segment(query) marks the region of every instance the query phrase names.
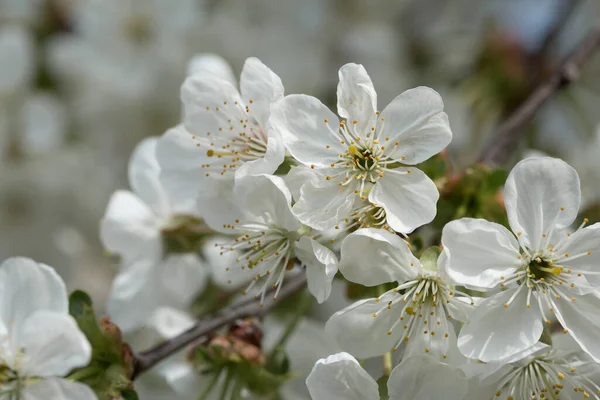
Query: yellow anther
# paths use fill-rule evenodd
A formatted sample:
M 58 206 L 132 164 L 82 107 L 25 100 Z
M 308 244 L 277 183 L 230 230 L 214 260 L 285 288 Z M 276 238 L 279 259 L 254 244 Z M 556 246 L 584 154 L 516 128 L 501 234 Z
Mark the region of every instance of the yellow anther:
M 214 150 L 210 149 L 206 151 L 208 152 L 206 153 L 208 157 L 213 157 L 214 155 Z

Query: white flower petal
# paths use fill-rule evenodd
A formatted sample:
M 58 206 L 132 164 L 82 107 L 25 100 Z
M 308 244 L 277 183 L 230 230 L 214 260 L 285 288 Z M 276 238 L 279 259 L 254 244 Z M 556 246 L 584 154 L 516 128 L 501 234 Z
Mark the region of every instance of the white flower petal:
M 292 197 L 282 178 L 269 175 L 259 175 L 255 176 L 248 176 L 236 181 L 234 191 L 237 204 L 247 217 L 247 220 L 260 221 L 269 224 L 273 224 L 291 231 L 298 230 L 301 226 L 292 212 L 291 207 Z
M 68 299 L 65 284 L 55 271 L 50 267 L 22 257 L 8 258 L 0 266 L 0 329 L 10 327 L 17 328 L 19 324 L 23 323 L 36 311 L 45 310 L 68 314 Z
M 263 157 L 261 158 L 243 163 L 235 172 L 235 179 L 240 179 L 247 175 L 273 174 L 283 162 L 285 158 L 285 147 L 282 139 L 278 133 L 271 129 L 267 140 L 267 148 Z
M 392 350 L 402 338 L 403 332 L 402 327 L 398 328 L 399 335 L 388 335 L 389 330 L 399 318 L 403 308 L 404 302 L 389 310 L 385 307 L 388 302 L 396 298 L 396 293 L 388 292 L 379 298 L 379 302 L 375 299 L 360 300 L 348 307 L 335 313 L 327 322 L 325 328 L 326 332 L 333 336 L 343 350 L 347 351 L 360 358 L 366 358 L 380 355 Z M 375 317 L 373 315 L 385 309 Z
M 216 76 L 228 82 L 234 87 L 237 85 L 237 81 L 229 64 L 225 59 L 218 55 L 209 53 L 205 53 L 194 56 L 189 62 L 187 72 L 188 76 L 193 75 L 208 75 L 208 74 Z
M 174 210 L 185 212 L 192 212 L 195 208 L 199 192 L 203 186 L 207 171 L 201 166 L 208 162 L 207 149 L 197 147 L 197 142 L 187 130 L 182 125 L 178 125 L 161 136 L 156 146 L 156 157 L 160 167 L 160 183 L 169 197 L 170 203 Z
M 129 182 L 134 192 L 153 210 L 156 215 L 167 216 L 169 212 L 169 206 L 167 198 L 159 178 L 160 174 L 160 168 L 156 156 L 156 150 L 158 139 L 154 137 L 145 139 L 138 144 L 134 150 L 129 163 L 128 172 Z
M 101 223 L 100 230 L 100 236 L 105 248 L 120 255 L 126 260 L 133 260 L 142 257 L 158 256 L 162 250 L 160 239 L 159 221 L 147 205 L 131 192 L 125 191 L 117 191 L 112 195 Z
M 322 303 L 330 297 L 333 279 L 338 269 L 337 265 L 338 261 L 334 253 L 326 247 L 304 235 L 296 244 L 295 254 L 301 262 L 306 268 L 307 283 L 308 289 L 313 295 L 319 303 Z
M 390 400 L 437 400 L 446 398 L 456 400 L 461 400 L 466 398 L 468 391 L 468 382 L 464 373 L 459 369 L 453 366 L 445 364 L 429 356 L 424 355 L 422 356 L 412 356 L 404 359 L 402 363 L 395 367 L 390 376 L 388 382 L 388 394 Z
M 198 396 L 198 393 L 202 393 L 202 389 L 207 387 L 210 383 L 210 377 L 204 377 L 200 374 L 197 371 L 191 363 L 184 361 L 180 361 L 176 362 L 172 362 L 158 369 L 157 371 L 177 394 L 184 396 L 182 399 L 191 399 Z M 215 399 L 219 393 L 216 387 L 207 399 Z
M 287 186 L 292 194 L 294 200 L 298 201 L 300 198 L 300 191 L 302 186 L 306 183 L 313 183 L 313 185 L 316 185 L 324 179 L 318 171 L 319 170 L 312 169 L 303 165 L 297 166 L 292 166 L 290 170 L 283 178 Z
M 162 339 L 170 339 L 181 334 L 192 327 L 195 323 L 194 319 L 188 314 L 175 308 L 167 307 L 159 307 L 153 314 L 150 320 L 150 325 L 158 334 Z
M 339 353 L 317 361 L 313 369 L 307 378 L 306 383 L 313 400 L 379 400 L 378 386 L 374 379 L 366 372 L 350 354 L 344 353 Z
M 181 97 L 183 104 L 184 117 L 183 119 L 185 128 L 192 134 L 202 137 L 207 137 L 207 133 L 229 135 L 229 127 L 241 120 L 247 119 L 247 114 L 244 108 L 244 103 L 237 89 L 229 82 L 212 75 L 192 75 L 186 79 L 181 89 Z M 219 128 L 224 129 L 220 133 Z
M 405 91 L 395 98 L 381 113 L 379 133 L 379 138 L 389 139 L 388 143 L 394 144 L 398 142 L 398 146 L 388 146 L 387 154 L 394 159 L 399 160 L 406 164 L 413 165 L 424 161 L 438 153 L 450 143 L 452 136 L 447 116 L 443 111 L 443 102 L 440 95 L 431 88 L 423 87 L 419 87 Z
M 162 292 L 169 304 L 175 305 L 188 306 L 200 292 L 202 292 L 208 282 L 208 270 L 199 257 L 193 253 L 185 254 L 171 254 L 164 260 L 160 270 L 162 276 L 161 281 Z
M 263 129 L 267 129 L 271 105 L 274 102 L 283 98 L 284 94 L 284 88 L 280 78 L 271 70 L 258 59 L 254 57 L 250 57 L 245 61 L 240 78 L 240 90 L 243 98 L 250 111 L 249 114 L 255 118 Z
M 543 324 L 540 317 L 540 312 L 537 301 L 531 300 L 530 308 L 527 307 L 527 288 L 506 290 L 484 300 L 473 311 L 470 318 L 463 327 L 458 338 L 458 348 L 466 357 L 487 362 L 505 359 L 525 350 L 537 343 L 543 331 Z M 514 294 L 516 290 L 520 291 L 509 306 L 505 306 Z
M 600 222 L 579 230 L 570 235 L 567 243 L 560 248 L 565 248 L 565 252 L 571 257 L 581 255 L 583 255 L 579 257 L 559 263 L 566 268 L 571 268 L 577 270 L 588 271 L 593 272 L 598 271 L 600 264 Z M 586 278 L 592 282 L 598 282 L 599 275 L 591 275 L 586 275 Z
M 49 377 L 54 376 L 64 376 L 74 368 L 86 366 L 89 362 L 91 357 L 91 347 L 86 337 L 80 330 L 75 320 L 69 315 L 54 311 L 40 310 L 28 317 L 20 327 L 12 338 L 14 346 L 24 349 L 25 353 L 23 359 L 19 361 L 19 370 L 27 376 Z
M 374 186 L 369 195 L 369 201 L 380 206 L 385 209 L 387 222 L 391 228 L 398 232 L 409 233 L 419 227 L 432 221 L 436 214 L 436 204 L 439 197 L 438 191 L 435 185 L 427 175 L 417 168 L 398 168 L 392 171 L 387 171 Z
M 331 181 L 317 186 L 309 182 L 303 185 L 300 190 L 300 198 L 294 205 L 292 209 L 294 214 L 302 223 L 318 230 L 326 230 L 332 228 L 344 221 L 352 209 L 356 196 L 352 188 L 340 186 L 335 182 Z
M 374 286 L 389 282 L 405 282 L 416 276 L 417 272 L 416 268 L 420 267 L 420 262 L 411 252 L 407 242 L 396 235 L 381 229 L 367 228 L 357 230 L 349 235 L 343 240 L 341 250 L 341 259 L 339 267 L 345 278 L 353 282 L 368 286 Z
M 345 153 L 346 147 L 341 144 L 337 133 L 339 129 L 339 120 L 331 111 L 316 98 L 305 95 L 289 95 L 272 106 L 271 126 L 280 133 L 286 146 L 295 159 L 308 166 L 328 167 L 332 163 L 339 161 L 339 155 Z
M 551 297 L 556 316 L 563 327 L 568 330 L 573 339 L 580 345 L 583 350 L 593 358 L 595 362 L 600 363 L 600 343 L 598 340 L 598 333 L 600 330 L 600 321 L 597 317 L 600 306 L 600 296 L 596 293 L 581 296 L 577 296 L 574 301 L 568 298 L 562 297 L 558 299 Z
M 520 234 L 519 239 L 523 245 L 533 250 L 541 250 L 544 239 L 543 235 L 550 235 L 553 228 L 561 229 L 570 226 L 576 218 L 579 208 L 581 195 L 579 178 L 576 171 L 562 160 L 545 157 L 547 158 L 528 158 L 518 163 L 512 170 L 507 179 L 504 192 L 504 196 L 509 222 L 513 232 Z
M 364 134 L 370 132 L 370 128 L 376 126 L 377 95 L 370 78 L 365 69 L 362 65 L 352 63 L 348 63 L 341 67 L 339 71 L 339 82 L 337 88 L 337 102 L 338 114 L 349 121 L 347 126 L 354 128 L 353 120 L 357 121 L 356 127 L 358 135 Z
M 160 292 L 160 277 L 157 273 L 161 266 L 160 259 L 141 258 L 134 261 L 122 263 L 120 272 L 113 281 L 107 304 L 107 313 L 111 318 L 124 332 L 131 331 L 143 325 L 164 298 Z
M 38 381 L 24 389 L 22 393 L 22 400 L 97 400 L 97 397 L 92 390 L 88 386 L 78 382 L 74 382 L 64 379 L 55 378 L 51 379 L 45 379 Z
M 235 218 L 241 216 L 242 212 L 236 203 L 236 199 L 234 196 L 234 180 L 227 181 L 217 180 L 207 180 L 202 183 L 202 187 L 198 197 L 197 208 L 200 215 L 209 227 L 219 232 L 230 234 L 231 228 L 225 228 L 224 224 L 231 224 Z
M 502 277 L 511 275 L 522 263 L 518 242 L 512 233 L 499 224 L 480 219 L 464 218 L 449 222 L 442 230 L 442 242 L 447 259 L 445 271 L 454 282 L 476 288 L 489 289 L 495 287 L 501 283 Z

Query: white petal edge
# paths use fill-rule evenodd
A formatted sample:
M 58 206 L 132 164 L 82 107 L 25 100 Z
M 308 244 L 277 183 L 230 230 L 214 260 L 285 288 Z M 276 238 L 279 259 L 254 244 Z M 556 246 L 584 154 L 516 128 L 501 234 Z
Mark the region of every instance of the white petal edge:
M 446 398 L 456 400 L 461 400 L 466 398 L 468 391 L 468 382 L 464 373 L 459 369 L 453 366 L 445 364 L 432 357 L 426 355 L 410 356 L 404 360 L 391 372 L 388 382 L 388 394 L 390 400 L 437 400 Z
M 338 134 L 339 126 L 339 121 L 335 114 L 317 99 L 311 96 L 303 95 L 289 95 L 272 106 L 271 127 L 280 133 L 289 152 L 300 162 L 308 166 L 327 167 L 332 163 L 339 161 L 339 155 L 345 153 L 346 147 L 340 143 L 340 138 Z
M 426 87 L 418 87 L 406 91 L 395 98 L 382 112 L 378 130 L 380 138 L 389 138 L 389 143 L 399 142 L 397 147 L 388 146 L 386 153 L 394 159 L 399 160 L 406 164 L 413 165 L 424 161 L 438 153 L 450 143 L 452 136 L 447 116 L 443 111 L 444 106 L 441 96 L 433 89 Z
M 521 243 L 532 250 L 540 250 L 545 240 L 543 235 L 551 236 L 553 229 L 558 230 L 570 226 L 576 218 L 579 209 L 581 195 L 579 178 L 577 172 L 570 166 L 562 160 L 546 157 L 541 158 L 528 158 L 518 163 L 509 174 L 504 188 L 504 200 L 511 229 L 518 235 Z
M 24 257 L 16 257 L 5 260 L 0 266 L 0 331 L 3 325 L 7 330 L 11 325 L 24 323 L 34 313 L 41 310 L 46 310 L 64 314 L 68 314 L 68 298 L 65 284 L 53 268 Z
M 433 181 L 423 172 L 416 168 L 398 168 L 392 171 L 386 171 L 373 188 L 369 194 L 369 201 L 385 209 L 388 225 L 397 232 L 408 234 L 417 228 L 430 222 L 434 219 L 437 211 L 436 204 L 439 198 L 439 193 Z
M 20 327 L 16 336 L 18 347 L 23 348 L 26 353 L 20 365 L 20 370 L 28 376 L 38 376 L 42 377 L 63 376 L 74 368 L 86 366 L 89 362 L 91 357 L 91 346 L 86 337 L 80 330 L 75 320 L 69 315 L 52 311 L 41 310 L 31 315 Z
M 533 298 L 529 308 L 527 304 L 527 287 L 520 290 L 511 304 L 506 307 L 505 305 L 518 289 L 512 289 L 497 294 L 482 301 L 472 313 L 470 318 L 463 327 L 458 337 L 458 348 L 466 357 L 487 362 L 491 362 L 506 359 L 529 348 L 537 343 L 543 331 L 543 326 L 537 301 Z
M 306 380 L 307 387 L 313 400 L 379 400 L 378 386 L 374 379 L 366 372 L 350 354 L 346 353 L 339 353 L 318 361 L 309 375 Z
M 245 61 L 240 78 L 240 91 L 247 107 L 249 107 L 250 113 L 258 122 L 263 129 L 268 129 L 268 122 L 270 115 L 271 104 L 283 98 L 284 94 L 284 88 L 280 77 L 265 65 L 258 59 L 258 58 L 250 57 Z
M 502 281 L 502 277 L 510 275 L 523 264 L 519 249 L 519 245 L 514 235 L 501 225 L 481 219 L 463 218 L 446 224 L 442 232 L 442 242 L 446 259 L 445 271 L 452 280 L 459 284 L 481 289 L 490 289 L 499 285 Z
M 365 228 L 353 232 L 344 239 L 341 246 L 341 258 L 339 269 L 347 280 L 367 286 L 374 286 L 389 282 L 404 282 L 413 278 L 417 275 L 417 268 L 421 265 L 419 261 L 411 252 L 408 243 L 396 235 L 381 229 Z
M 92 390 L 88 386 L 78 382 L 74 382 L 64 379 L 55 378 L 51 379 L 43 379 L 25 388 L 22 393 L 23 400 L 97 400 L 97 397 Z
M 292 196 L 290 192 L 282 178 L 275 176 L 263 174 L 264 175 L 250 175 L 236 181 L 234 188 L 234 193 L 237 204 L 246 216 L 246 220 L 260 221 L 269 224 L 274 224 L 290 231 L 294 231 L 300 228 L 300 224 L 292 212 L 291 208 Z
M 361 64 L 348 63 L 341 67 L 338 73 L 339 81 L 337 88 L 337 104 L 338 114 L 353 124 L 347 123 L 349 129 L 353 129 L 358 136 L 362 136 L 367 133 L 370 133 L 370 128 L 376 126 L 377 95 L 372 82 L 365 68 Z M 352 122 L 356 120 L 356 125 Z
M 167 198 L 160 181 L 160 168 L 156 156 L 156 149 L 159 138 L 153 137 L 142 140 L 136 147 L 133 152 L 129 162 L 128 171 L 129 182 L 134 192 L 153 210 L 156 215 L 167 216 L 169 211 L 169 206 Z
M 338 270 L 338 261 L 336 256 L 331 250 L 312 239 L 304 236 L 296 244 L 296 255 L 302 264 L 306 266 L 307 285 L 310 292 L 317 299 L 318 303 L 322 303 L 328 299 L 331 293 L 333 279 Z

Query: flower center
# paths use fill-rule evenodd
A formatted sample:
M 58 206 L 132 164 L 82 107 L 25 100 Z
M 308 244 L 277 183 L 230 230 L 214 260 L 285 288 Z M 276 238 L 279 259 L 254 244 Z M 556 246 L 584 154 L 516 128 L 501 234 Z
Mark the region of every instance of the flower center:
M 353 211 L 351 218 L 346 218 L 345 222 L 349 224 L 347 230 L 351 229 L 355 227 L 362 228 L 367 228 L 372 227 L 385 229 L 393 233 L 395 233 L 393 229 L 387 224 L 386 211 L 381 207 L 369 203 Z
M 210 230 L 201 219 L 190 215 L 173 215 L 161 228 L 161 235 L 163 247 L 163 257 L 173 254 L 177 254 L 196 253 L 200 251 L 203 242 Z
M 581 399 L 599 399 L 600 387 L 585 375 L 576 373 L 576 368 L 569 365 L 565 360 L 551 357 L 534 358 L 527 364 L 511 371 L 507 372 L 498 387 L 496 394 L 497 398 L 504 395 L 507 400 L 526 399 L 559 399 L 564 386 L 569 386 L 576 392 L 581 393 Z
M 424 352 L 428 354 L 433 347 L 432 341 L 446 340 L 441 347 L 435 347 L 442 352 L 441 357 L 446 359 L 446 352 L 449 346 L 448 339 L 451 326 L 448 321 L 452 316 L 449 308 L 450 302 L 457 301 L 454 297 L 456 293 L 461 296 L 468 296 L 461 292 L 454 292 L 435 275 L 424 274 L 418 278 L 400 285 L 391 291 L 376 299 L 379 303 L 383 300 L 387 301 L 381 309 L 373 314 L 374 319 L 383 312 L 392 312 L 399 305 L 402 309 L 397 320 L 392 325 L 387 332 L 388 336 L 396 335 L 400 339 L 392 349 L 394 353 L 402 343 L 408 344 L 412 339 L 424 344 Z
M 294 243 L 297 238 L 297 233 L 288 231 L 284 229 L 257 222 L 244 222 L 236 219 L 236 225 L 224 225 L 224 227 L 245 232 L 229 243 L 220 245 L 221 255 L 234 251 L 240 254 L 236 261 L 237 266 L 225 268 L 228 273 L 237 270 L 256 269 L 256 274 L 249 285 L 243 293 L 249 292 L 260 279 L 264 277 L 264 283 L 256 297 L 260 296 L 262 304 L 269 285 L 276 290 L 274 298 L 276 298 L 283 282 L 285 271 L 293 267 Z
M 563 269 L 562 267 L 553 266 L 553 262 L 538 257 L 531 261 L 527 269 L 528 278 L 532 280 L 537 283 L 545 282 L 549 280 L 560 275 Z
M 0 362 L 0 395 L 4 394 L 8 394 L 18 389 L 20 382 L 17 372 L 6 365 Z
M 250 116 L 250 109 L 247 105 L 244 113 L 237 101 L 232 103 L 224 101 L 222 106 L 211 107 L 207 106 L 206 111 L 214 114 L 219 123 L 218 132 L 207 132 L 201 136 L 191 136 L 197 141 L 196 146 L 206 150 L 206 157 L 211 160 L 200 167 L 206 170 L 206 177 L 212 173 L 217 173 L 224 176 L 227 172 L 234 172 L 243 162 L 259 159 L 265 156 L 267 149 L 268 136 L 254 118 Z M 242 115 L 236 119 L 231 115 Z

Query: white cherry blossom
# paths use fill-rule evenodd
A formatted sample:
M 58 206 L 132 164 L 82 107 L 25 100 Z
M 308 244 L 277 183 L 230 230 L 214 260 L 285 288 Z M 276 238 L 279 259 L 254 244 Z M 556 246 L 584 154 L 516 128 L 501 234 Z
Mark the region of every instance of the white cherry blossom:
M 467 218 L 451 222 L 443 230 L 442 240 L 448 260 L 448 274 L 457 283 L 479 290 L 491 292 L 491 296 L 482 301 L 461 331 L 457 346 L 466 357 L 489 361 L 508 357 L 534 345 L 541 336 L 544 323 L 550 324 L 552 314 L 583 349 L 596 360 L 600 360 L 600 346 L 596 337 L 600 327 L 596 312 L 600 307 L 599 285 L 600 223 L 585 228 L 587 219 L 573 233 L 569 228 L 576 218 L 580 201 L 580 188 L 578 176 L 574 169 L 561 160 L 545 157 L 522 160 L 511 172 L 506 183 L 504 196 L 509 222 L 514 234 L 501 225 L 484 220 Z
M 184 83 L 181 92 L 184 108 L 183 125 L 168 132 L 161 140 L 157 154 L 163 171 L 162 181 L 179 197 L 196 199 L 205 181 L 216 180 L 230 181 L 248 174 L 272 174 L 284 160 L 285 148 L 279 135 L 270 127 L 270 105 L 283 97 L 284 89 L 279 77 L 256 58 L 247 58 L 241 74 L 239 91 L 232 80 L 229 66 L 214 56 L 193 59 L 189 67 L 191 74 Z
M 478 398 L 505 400 L 530 399 L 559 399 L 563 400 L 600 399 L 600 387 L 596 378 L 600 372 L 600 366 L 596 363 L 592 362 L 580 352 L 567 352 L 538 342 L 533 348 L 534 352 L 528 350 L 519 359 L 503 365 L 488 364 L 483 368 L 483 372 L 478 376 L 482 388 L 487 388 L 487 393 L 479 392 Z
M 108 313 L 124 332 L 138 327 L 146 321 L 158 306 L 183 306 L 189 304 L 206 283 L 207 269 L 196 253 L 166 254 L 162 236 L 163 229 L 168 229 L 173 220 L 179 217 L 198 218 L 192 209 L 178 206 L 162 186 L 159 180 L 160 168 L 155 157 L 157 138 L 150 138 L 141 142 L 133 153 L 129 167 L 129 180 L 134 192 L 119 190 L 112 196 L 101 224 L 100 235 L 106 249 L 119 255 L 121 259 L 120 270 L 114 281 L 108 303 Z
M 372 357 L 404 347 L 404 354 L 428 354 L 442 359 L 457 357 L 455 332 L 451 320 L 466 321 L 473 299 L 455 289 L 444 273 L 444 255 L 437 260 L 430 252 L 419 261 L 411 252 L 407 242 L 395 235 L 383 230 L 368 228 L 351 233 L 342 243 L 342 256 L 339 266 L 340 270 L 348 280 L 368 286 L 373 286 L 390 282 L 398 282 L 398 286 L 376 298 L 361 300 L 334 314 L 327 323 L 326 330 L 336 337 L 341 347 L 359 357 Z
M 309 290 L 319 302 L 325 301 L 331 293 L 331 283 L 337 271 L 337 258 L 331 250 L 306 235 L 311 230 L 303 226 L 292 213 L 291 208 L 292 196 L 282 178 L 270 175 L 251 175 L 238 180 L 234 188 L 234 201 L 237 207 L 237 219 L 230 214 L 219 215 L 223 223 L 218 229 L 223 233 L 236 234 L 235 239 L 220 246 L 223 254 L 235 251 L 240 254 L 235 263 L 225 268 L 231 285 L 251 281 L 244 293 L 251 291 L 256 284 L 261 282 L 257 296 L 263 301 L 267 290 L 272 287 L 276 289 L 274 296 L 276 298 L 282 285 L 287 270 L 294 268 L 294 259 L 297 258 L 306 269 Z
M 62 378 L 74 368 L 86 366 L 91 359 L 91 347 L 87 339 L 68 312 L 68 298 L 64 283 L 52 268 L 25 258 L 10 258 L 0 265 L 0 399 L 5 400 L 13 399 L 40 400 L 54 399 L 75 400 L 96 400 L 96 396 L 88 386 Z
M 407 358 L 392 370 L 387 383 L 389 400 L 437 400 L 443 398 L 450 398 L 456 400 L 466 399 L 468 389 L 468 383 L 462 371 L 438 361 L 432 357 L 419 355 Z M 339 353 L 317 361 L 311 373 L 307 378 L 306 383 L 313 400 L 380 400 L 377 382 L 363 369 L 354 357 L 347 353 Z
M 452 135 L 441 97 L 433 89 L 422 87 L 409 90 L 399 95 L 380 113 L 377 109 L 377 96 L 367 72 L 360 64 L 346 64 L 339 70 L 338 101 L 338 114 L 342 117 L 342 121 L 316 98 L 305 95 L 288 95 L 273 108 L 272 124 L 281 134 L 288 150 L 299 162 L 319 172 L 321 176 L 320 182 L 304 184 L 300 198 L 294 208 L 294 212 L 302 222 L 316 229 L 325 230 L 358 217 L 360 226 L 379 226 L 402 233 L 408 233 L 432 220 L 437 212 L 435 206 L 439 195 L 435 185 L 423 172 L 412 166 L 430 158 L 449 144 Z

